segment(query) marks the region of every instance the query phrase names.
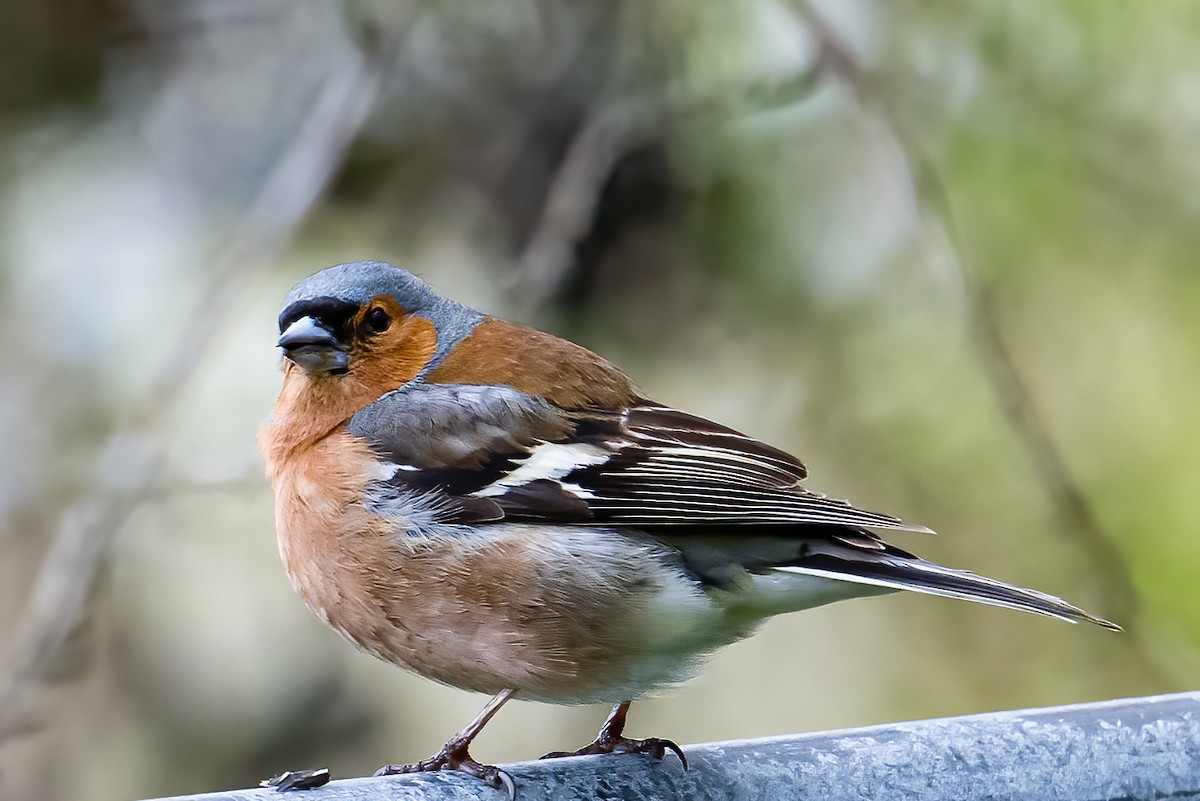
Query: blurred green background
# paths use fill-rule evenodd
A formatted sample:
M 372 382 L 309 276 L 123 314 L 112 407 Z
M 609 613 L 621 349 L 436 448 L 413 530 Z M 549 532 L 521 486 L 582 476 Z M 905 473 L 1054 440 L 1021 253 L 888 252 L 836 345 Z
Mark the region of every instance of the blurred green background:
M 415 678 L 358 653 L 306 612 L 277 564 L 270 499 L 253 441 L 279 385 L 275 314 L 288 287 L 329 263 L 376 257 L 407 266 L 462 302 L 575 339 L 623 365 L 650 397 L 724 422 L 799 454 L 810 466 L 809 487 L 940 530 L 940 538 L 892 537 L 926 557 L 1060 595 L 1126 626 L 1121 635 L 943 599 L 891 595 L 788 616 L 717 655 L 700 679 L 633 708 L 630 732 L 696 742 L 1174 691 L 1200 685 L 1200 414 L 1200 8 L 1194 2 L 727 2 L 317 2 L 313 0 L 13 0 L 0 6 L 0 305 L 0 798 L 102 801 L 245 786 L 286 768 L 328 766 L 342 778 L 428 755 L 473 715 L 485 699 Z M 474 752 L 488 762 L 520 759 L 589 742 L 607 710 L 513 704 L 486 729 Z

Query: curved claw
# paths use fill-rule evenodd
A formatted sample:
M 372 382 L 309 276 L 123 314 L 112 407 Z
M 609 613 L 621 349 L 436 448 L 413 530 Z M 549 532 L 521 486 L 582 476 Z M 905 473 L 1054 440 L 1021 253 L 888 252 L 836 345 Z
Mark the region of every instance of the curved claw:
M 562 758 L 583 755 L 578 752 L 556 751 L 548 752 L 539 757 L 539 760 Z
M 644 754 L 661 760 L 667 751 L 674 753 L 679 759 L 685 771 L 689 767 L 687 759 L 681 748 L 673 741 L 661 738 L 648 738 L 639 740 L 621 737 L 599 739 L 573 752 L 557 751 L 544 754 L 539 759 L 550 759 L 577 756 L 617 753 L 627 753 Z
M 661 760 L 667 751 L 673 752 L 679 759 L 684 769 L 688 770 L 688 762 L 681 748 L 673 741 L 662 738 L 648 738 L 640 740 L 622 739 L 614 747 L 614 751 L 645 754 Z
M 502 769 L 496 768 L 496 774 L 494 778 L 495 784 L 498 790 L 501 786 L 508 791 L 509 801 L 516 801 L 517 791 L 516 785 L 512 776 L 506 771 Z
M 510 801 L 516 801 L 516 785 L 512 776 L 506 771 L 495 766 L 481 764 L 471 758 L 451 767 L 449 765 L 441 769 L 449 768 L 467 773 L 479 779 L 485 783 L 497 789 L 503 788 L 507 791 Z
M 673 741 L 666 739 L 658 739 L 659 748 L 666 749 L 657 756 L 661 759 L 665 754 L 665 750 L 670 750 L 678 757 L 685 772 L 690 768 L 686 757 L 680 746 Z

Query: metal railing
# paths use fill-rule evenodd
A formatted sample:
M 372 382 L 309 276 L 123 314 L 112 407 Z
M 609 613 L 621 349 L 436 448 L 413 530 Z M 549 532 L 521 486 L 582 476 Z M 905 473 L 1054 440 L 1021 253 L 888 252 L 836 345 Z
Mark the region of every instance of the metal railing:
M 1100 799 L 1200 799 L 1200 692 L 875 726 L 866 728 L 686 746 L 690 769 L 685 772 L 677 760 L 620 755 L 518 763 L 505 766 L 517 783 L 519 801 L 582 799 L 722 799 L 776 801 L 787 799 L 844 799 L 965 801 L 973 799 L 1094 801 Z M 508 796 L 466 775 L 447 773 L 334 781 L 321 788 L 282 795 L 272 789 L 253 789 L 180 797 L 173 801 L 249 801 L 256 798 L 283 801 L 498 801 Z

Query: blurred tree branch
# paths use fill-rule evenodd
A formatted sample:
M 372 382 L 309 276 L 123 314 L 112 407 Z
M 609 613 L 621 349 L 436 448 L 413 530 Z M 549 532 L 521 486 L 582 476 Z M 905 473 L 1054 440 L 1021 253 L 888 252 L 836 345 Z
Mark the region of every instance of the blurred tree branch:
M 587 116 L 571 142 L 548 188 L 539 219 L 504 286 L 513 307 L 525 313 L 543 306 L 562 291 L 575 260 L 574 248 L 588 233 L 605 183 L 621 156 L 633 147 L 651 137 L 661 128 L 662 104 L 652 99 L 614 104 L 600 109 Z
M 142 499 L 155 487 L 165 459 L 164 424 L 181 400 L 237 299 L 271 260 L 309 209 L 315 204 L 343 161 L 344 154 L 375 103 L 390 50 L 386 49 L 370 59 L 360 53 L 357 62 L 329 73 L 315 94 L 301 124 L 297 126 L 261 182 L 249 206 L 215 264 L 209 290 L 180 329 L 175 345 L 143 398 L 117 423 L 97 467 L 97 477 L 92 493 L 76 502 L 63 514 L 59 531 L 41 566 L 0 677 L 0 740 L 26 724 L 33 694 L 46 673 L 56 652 L 79 624 L 105 554 L 117 531 Z
M 797 103 L 817 86 L 822 68 L 819 58 L 808 69 L 786 80 L 749 82 L 730 86 L 720 86 L 702 93 L 687 93 L 669 85 L 648 93 L 615 99 L 588 114 L 572 139 L 547 190 L 539 218 L 503 285 L 511 309 L 526 316 L 560 296 L 577 262 L 576 248 L 591 231 L 605 186 L 621 159 L 636 149 L 667 138 L 678 121 L 691 125 L 702 124 L 707 119 L 726 119 L 740 112 Z

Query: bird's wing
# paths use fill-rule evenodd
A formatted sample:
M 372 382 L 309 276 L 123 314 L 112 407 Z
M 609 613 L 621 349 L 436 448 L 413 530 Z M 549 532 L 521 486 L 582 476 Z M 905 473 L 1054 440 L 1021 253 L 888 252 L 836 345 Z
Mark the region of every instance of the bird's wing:
M 886 515 L 869 512 L 806 490 L 800 484 L 807 471 L 797 458 L 725 426 L 648 401 L 618 410 L 564 411 L 541 399 L 508 387 L 449 384 L 415 384 L 390 393 L 354 416 L 347 430 L 367 440 L 394 470 L 387 481 L 394 485 L 445 494 L 457 504 L 463 520 L 508 520 L 652 526 L 731 526 L 753 524 L 807 524 L 921 530 Z
M 595 520 L 634 525 L 823 524 L 885 528 L 908 528 L 896 518 L 857 509 L 846 502 L 825 497 L 800 486 L 807 473 L 805 466 L 791 455 L 737 431 L 691 414 L 643 401 L 607 418 L 596 416 L 582 418 L 576 425 L 576 439 L 601 439 L 611 452 L 606 460 L 580 466 L 563 477 L 564 489 L 584 497 Z

